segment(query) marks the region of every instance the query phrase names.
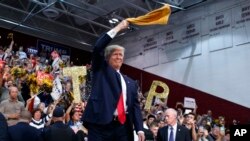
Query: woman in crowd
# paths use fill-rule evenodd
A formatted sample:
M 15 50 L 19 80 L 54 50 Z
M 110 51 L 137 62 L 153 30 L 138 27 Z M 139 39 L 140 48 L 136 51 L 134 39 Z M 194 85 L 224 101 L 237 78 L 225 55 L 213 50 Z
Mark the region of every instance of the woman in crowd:
M 72 103 L 68 108 L 66 112 L 65 119 L 65 121 L 74 131 L 76 133 L 80 130 L 84 132 L 85 136 L 87 134 L 87 130 L 82 124 L 81 118 L 82 114 L 82 111 L 79 111 L 79 110 L 76 105 L 77 104 Z
M 52 115 L 50 114 L 49 114 L 43 118 L 43 111 L 42 111 L 39 109 L 35 109 L 32 114 L 32 118 L 30 124 L 30 126 L 32 126 L 42 131 L 43 130 L 45 126 L 49 125 Z

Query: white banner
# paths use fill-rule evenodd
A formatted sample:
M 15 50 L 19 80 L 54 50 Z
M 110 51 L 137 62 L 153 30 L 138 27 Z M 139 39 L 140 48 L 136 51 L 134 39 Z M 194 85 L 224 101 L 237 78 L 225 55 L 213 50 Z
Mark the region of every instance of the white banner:
M 184 108 L 188 108 L 195 109 L 196 105 L 196 102 L 194 98 L 186 97 L 184 97 Z

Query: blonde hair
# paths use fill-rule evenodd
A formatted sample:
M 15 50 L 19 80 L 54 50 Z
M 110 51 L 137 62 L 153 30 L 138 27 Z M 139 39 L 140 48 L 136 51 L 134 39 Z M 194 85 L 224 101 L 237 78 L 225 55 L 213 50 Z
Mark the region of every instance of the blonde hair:
M 122 50 L 124 56 L 125 48 L 119 45 L 110 45 L 105 48 L 104 56 L 107 61 L 109 59 L 111 54 L 116 50 L 118 50 L 116 49 Z

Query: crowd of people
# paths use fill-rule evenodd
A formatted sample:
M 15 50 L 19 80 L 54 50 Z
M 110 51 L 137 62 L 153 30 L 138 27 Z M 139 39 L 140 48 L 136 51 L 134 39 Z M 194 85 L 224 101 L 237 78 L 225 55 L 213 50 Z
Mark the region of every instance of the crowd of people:
M 57 51 L 50 52 L 51 57 L 48 57 L 45 51 L 38 54 L 34 54 L 24 51 L 21 45 L 17 51 L 13 47 L 15 43 L 13 38 L 8 47 L 0 46 L 0 103 L 1 123 L 1 127 L 7 126 L 7 128 L 1 128 L 1 133 L 0 140 L 12 141 L 23 140 L 28 140 L 32 141 L 39 140 L 57 140 L 61 138 L 61 140 L 85 140 L 87 133 L 87 131 L 82 124 L 81 118 L 83 113 L 87 96 L 84 94 L 86 89 L 82 79 L 83 76 L 80 77 L 81 86 L 78 87 L 81 89 L 81 102 L 75 103 L 72 88 L 72 82 L 71 77 L 64 77 L 62 74 L 62 67 L 72 67 L 72 62 L 65 61 L 61 59 Z M 51 131 L 57 136 L 52 138 Z
M 87 79 L 87 83 L 81 82 L 81 101 L 77 103 L 75 102 L 72 89 L 72 81 L 70 77 L 64 77 L 61 70 L 65 67 L 73 67 L 72 63 L 63 61 L 58 53 L 54 51 L 50 53 L 50 58 L 42 54 L 29 54 L 24 51 L 23 47 L 19 47 L 19 50 L 13 50 L 14 41 L 13 38 L 10 44 L 7 48 L 0 47 L 0 84 L 1 88 L 0 99 L 0 141 L 17 141 L 21 140 L 30 141 L 54 141 L 58 140 L 69 141 L 87 141 L 89 132 L 93 135 L 93 131 L 90 127 L 96 127 L 92 124 L 84 124 L 84 116 L 89 123 L 96 118 L 91 116 L 89 111 L 85 115 L 85 109 L 94 111 L 96 107 L 92 105 L 99 101 L 90 95 L 90 103 L 91 107 L 87 104 L 89 96 L 91 92 L 90 88 L 91 78 Z M 146 99 L 146 94 L 138 93 L 138 97 L 135 96 L 139 102 L 139 106 L 143 121 L 143 127 L 142 132 L 138 125 L 137 132 L 134 132 L 134 139 L 142 138 L 141 133 L 145 135 L 145 141 L 168 141 L 172 139 L 178 141 L 230 141 L 229 131 L 225 124 L 225 117 L 221 116 L 217 118 L 213 117 L 211 110 L 202 115 L 197 114 L 195 108 L 192 112 L 186 113 L 181 103 L 176 106 L 171 108 L 167 106 L 165 102 L 161 102 L 161 100 L 155 100 L 152 105 L 150 110 L 144 110 Z M 88 68 L 88 76 L 92 76 L 91 65 Z M 174 136 L 172 136 L 171 130 L 175 131 Z M 109 32 L 107 36 L 112 36 L 112 32 Z M 94 66 L 94 74 L 98 66 Z M 131 107 L 128 105 L 127 109 Z

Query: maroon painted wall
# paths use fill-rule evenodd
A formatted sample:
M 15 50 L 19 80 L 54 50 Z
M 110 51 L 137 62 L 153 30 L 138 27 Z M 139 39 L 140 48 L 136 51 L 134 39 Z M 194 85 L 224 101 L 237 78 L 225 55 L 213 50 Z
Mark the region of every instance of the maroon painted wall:
M 184 97 L 190 97 L 195 98 L 198 106 L 197 113 L 200 114 L 205 114 L 209 109 L 212 110 L 214 119 L 219 117 L 217 116 L 225 116 L 228 123 L 226 124 L 231 124 L 233 119 L 237 119 L 241 123 L 249 123 L 250 119 L 250 109 L 237 104 L 218 97 L 212 95 L 198 90 L 181 84 L 150 73 L 140 70 L 130 66 L 124 64 L 121 71 L 135 80 L 138 80 L 143 93 L 149 91 L 151 85 L 153 80 L 158 80 L 163 82 L 167 84 L 170 90 L 170 92 L 168 98 L 168 107 L 175 107 L 176 102 L 183 102 Z

